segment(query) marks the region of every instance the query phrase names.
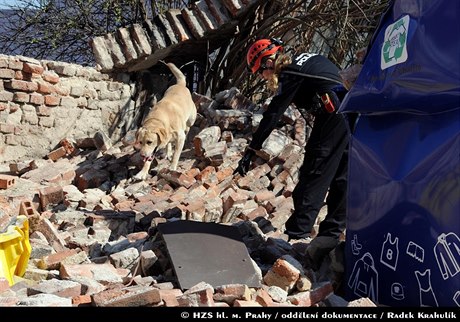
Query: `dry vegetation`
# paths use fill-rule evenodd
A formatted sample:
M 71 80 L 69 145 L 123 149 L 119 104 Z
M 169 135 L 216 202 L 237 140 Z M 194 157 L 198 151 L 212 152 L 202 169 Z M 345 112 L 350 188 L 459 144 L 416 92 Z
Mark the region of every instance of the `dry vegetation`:
M 346 67 L 354 62 L 354 54 L 359 48 L 366 46 L 382 15 L 390 0 L 266 0 L 258 2 L 254 9 L 240 19 L 234 36 L 222 41 L 218 49 L 211 52 L 206 56 L 190 57 L 196 62 L 202 84 L 200 92 L 213 94 L 234 86 L 240 88 L 248 97 L 263 91 L 260 84 L 247 73 L 245 63 L 245 54 L 248 47 L 256 38 L 273 37 L 283 39 L 293 50 L 318 52 L 326 55 L 339 66 Z M 39 59 L 57 60 L 93 66 L 94 62 L 91 49 L 88 43 L 94 37 L 113 32 L 122 26 L 142 22 L 170 9 L 178 9 L 191 6 L 194 1 L 182 1 L 122 0 L 118 1 L 96 0 L 57 0 L 45 1 L 21 0 L 21 10 L 17 7 L 0 15 L 3 28 L 0 38 L 4 54 L 18 54 Z

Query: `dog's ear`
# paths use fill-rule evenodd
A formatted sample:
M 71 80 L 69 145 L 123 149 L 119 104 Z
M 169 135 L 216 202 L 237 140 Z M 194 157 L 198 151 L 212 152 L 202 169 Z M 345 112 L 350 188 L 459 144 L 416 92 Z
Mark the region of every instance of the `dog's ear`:
M 158 129 L 156 133 L 157 133 L 159 140 L 158 146 L 159 145 L 164 142 L 168 142 L 169 141 L 167 137 L 167 133 L 166 129 L 162 128 Z

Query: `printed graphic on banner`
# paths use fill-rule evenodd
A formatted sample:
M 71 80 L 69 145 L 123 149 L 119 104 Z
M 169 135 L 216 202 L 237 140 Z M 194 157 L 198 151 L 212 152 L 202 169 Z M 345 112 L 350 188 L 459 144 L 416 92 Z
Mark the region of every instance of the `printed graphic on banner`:
M 351 242 L 352 250 L 353 255 L 359 255 L 361 250 L 362 246 L 358 241 L 357 236 L 358 235 L 354 234 L 353 239 Z
M 434 252 L 436 260 L 438 264 L 439 269 L 444 280 L 455 275 L 460 272 L 460 240 L 458 236 L 453 232 L 451 232 L 446 234 L 442 233 L 438 238 L 436 245 L 434 247 Z
M 358 297 L 369 297 L 373 302 L 378 303 L 378 273 L 374 265 L 374 260 L 371 254 L 367 251 L 360 259 L 356 261 L 352 272 L 348 281 L 348 285 L 354 292 Z
M 397 264 L 399 255 L 398 243 L 398 239 L 399 238 L 395 237 L 394 241 L 391 241 L 391 235 L 389 232 L 385 241 L 383 244 L 381 253 L 381 257 L 380 261 L 385 265 L 395 271 L 396 269 Z
M 422 307 L 439 307 L 439 301 L 436 295 L 436 289 L 440 286 L 432 283 L 433 277 L 441 275 L 444 280 L 455 277 L 460 271 L 460 237 L 454 232 L 441 233 L 436 239 L 436 243 L 433 247 L 435 262 L 434 270 L 426 267 L 425 258 L 426 251 L 412 239 L 400 246 L 407 251 L 402 252 L 403 267 L 416 267 L 413 271 L 413 279 L 394 281 L 386 277 L 386 282 L 391 282 L 391 284 L 384 283 L 380 285 L 379 280 L 379 273 L 384 273 L 388 269 L 398 273 L 398 263 L 401 259 L 399 252 L 400 237 L 396 236 L 390 232 L 386 232 L 380 245 L 380 261 L 375 261 L 372 251 L 366 250 L 358 240 L 358 234 L 354 234 L 351 243 L 351 250 L 353 255 L 358 257 L 355 262 L 348 280 L 348 286 L 357 297 L 368 297 L 377 304 L 380 292 L 388 293 L 393 300 L 400 301 L 407 299 L 407 292 L 417 292 L 416 303 Z M 460 290 L 453 295 L 451 305 L 460 306 Z M 401 278 L 399 274 L 390 274 L 396 279 Z M 379 285 L 385 290 L 379 290 Z M 412 264 L 407 259 L 413 260 Z M 412 280 L 417 283 L 412 285 Z
M 410 16 L 406 15 L 394 23 L 388 26 L 385 31 L 384 43 L 383 43 L 381 55 L 381 69 L 383 70 L 389 67 L 402 63 L 406 61 L 408 57 L 407 50 L 407 40 Z
M 407 254 L 417 260 L 422 263 L 424 262 L 424 250 L 423 248 L 412 241 L 411 240 L 408 244 L 406 251 L 406 255 Z
M 420 307 L 437 307 L 439 306 L 431 284 L 431 269 L 427 269 L 423 272 L 415 271 L 415 276 L 416 276 L 419 288 L 420 300 Z
M 404 293 L 404 289 L 403 285 L 397 282 L 396 282 L 391 285 L 391 297 L 396 300 L 403 300 L 405 297 Z

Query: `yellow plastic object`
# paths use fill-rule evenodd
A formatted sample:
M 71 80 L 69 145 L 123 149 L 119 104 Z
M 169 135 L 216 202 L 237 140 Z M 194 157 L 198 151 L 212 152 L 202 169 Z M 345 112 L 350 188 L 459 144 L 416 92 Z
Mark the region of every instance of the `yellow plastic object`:
M 27 267 L 31 251 L 31 246 L 29 240 L 29 225 L 28 218 L 23 215 L 19 215 L 16 220 L 16 223 L 8 227 L 6 232 L 0 234 L 0 277 L 4 277 L 9 281 L 10 286 L 14 284 L 14 275 L 23 276 Z

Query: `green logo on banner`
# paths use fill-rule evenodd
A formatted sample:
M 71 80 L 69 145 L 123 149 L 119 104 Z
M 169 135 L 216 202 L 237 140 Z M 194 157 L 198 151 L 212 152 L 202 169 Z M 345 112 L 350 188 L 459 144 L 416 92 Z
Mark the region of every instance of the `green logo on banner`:
M 394 65 L 402 63 L 407 60 L 407 46 L 406 48 L 409 23 L 409 16 L 407 15 L 390 25 L 386 28 L 385 33 L 384 43 L 382 47 L 381 58 L 381 69 L 383 70 Z

